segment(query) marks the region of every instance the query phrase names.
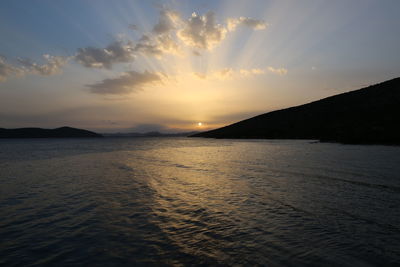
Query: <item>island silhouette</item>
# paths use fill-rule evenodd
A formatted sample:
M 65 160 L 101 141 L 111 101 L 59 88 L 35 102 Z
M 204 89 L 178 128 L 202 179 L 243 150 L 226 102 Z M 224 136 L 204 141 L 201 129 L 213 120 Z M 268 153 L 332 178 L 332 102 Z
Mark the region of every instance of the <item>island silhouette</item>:
M 94 137 L 103 137 L 100 134 L 86 130 L 69 127 L 62 127 L 54 129 L 32 128 L 26 128 L 8 129 L 0 128 L 0 138 L 71 138 Z
M 192 135 L 192 137 L 248 139 L 316 139 L 321 141 L 360 144 L 400 144 L 400 77 L 379 84 L 325 98 L 321 100 L 302 105 L 266 113 L 220 128 Z

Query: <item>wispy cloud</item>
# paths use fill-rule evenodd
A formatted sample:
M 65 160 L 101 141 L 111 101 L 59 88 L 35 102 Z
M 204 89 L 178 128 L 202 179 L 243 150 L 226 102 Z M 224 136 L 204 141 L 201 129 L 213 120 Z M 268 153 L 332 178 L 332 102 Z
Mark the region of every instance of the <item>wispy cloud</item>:
M 222 69 L 213 71 L 206 73 L 198 72 L 194 72 L 193 75 L 201 79 L 209 79 L 224 80 L 233 78 L 235 74 L 235 71 L 231 68 L 224 68 Z
M 21 71 L 21 70 L 15 67 L 7 62 L 5 57 L 1 56 L 0 57 L 0 82 L 4 81 L 9 77 Z
M 97 94 L 125 95 L 133 92 L 137 92 L 138 90 L 142 89 L 145 85 L 161 81 L 161 77 L 159 74 L 146 71 L 142 73 L 134 71 L 130 71 L 124 73 L 118 77 L 105 79 L 99 83 L 91 84 L 87 85 L 91 92 Z
M 288 72 L 288 70 L 284 68 L 280 68 L 268 67 L 267 70 L 272 73 L 280 75 L 286 75 Z
M 264 69 L 254 68 L 250 69 L 240 69 L 239 73 L 240 73 L 241 76 L 246 76 L 259 75 L 264 74 L 267 72 Z
M 28 58 L 18 58 L 19 65 L 13 65 L 7 62 L 5 58 L 0 56 L 0 81 L 5 81 L 9 77 L 14 75 L 19 76 L 23 76 L 29 74 L 33 74 L 47 76 L 62 73 L 62 67 L 69 61 L 69 57 L 53 56 L 46 54 L 42 56 L 46 62 L 44 64 L 40 64 Z
M 68 62 L 69 58 L 65 57 L 57 56 L 52 56 L 48 54 L 44 54 L 43 57 L 47 63 L 43 64 L 39 64 L 35 62 L 28 58 L 19 58 L 18 61 L 23 67 L 23 72 L 47 76 L 61 73 L 62 69 L 63 66 Z
M 266 29 L 268 25 L 265 21 L 251 18 L 245 17 L 240 17 L 238 18 L 228 18 L 227 21 L 227 27 L 229 31 L 234 31 L 239 26 L 243 26 L 256 30 L 261 30 Z
M 201 79 L 211 79 L 222 80 L 238 78 L 242 78 L 254 76 L 259 75 L 263 75 L 269 73 L 280 75 L 286 75 L 288 71 L 284 68 L 278 68 L 268 67 L 263 69 L 259 68 L 243 69 L 235 70 L 232 68 L 224 68 L 222 69 L 209 72 L 208 73 L 194 72 L 193 75 Z

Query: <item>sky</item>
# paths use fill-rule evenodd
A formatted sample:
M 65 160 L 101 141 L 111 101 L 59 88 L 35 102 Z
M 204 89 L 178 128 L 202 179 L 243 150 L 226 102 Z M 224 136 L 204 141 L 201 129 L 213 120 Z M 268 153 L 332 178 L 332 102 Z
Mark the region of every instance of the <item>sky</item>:
M 263 113 L 305 103 L 398 77 L 400 72 L 400 16 L 400 0 L 337 0 L 333 1 L 315 0 L 231 0 L 227 1 L 185 0 L 158 1 L 124 0 L 29 0 L 1 0 L 0 5 L 0 128 L 30 127 L 52 128 L 68 126 L 103 132 L 142 132 L 151 131 L 172 132 L 209 130 Z

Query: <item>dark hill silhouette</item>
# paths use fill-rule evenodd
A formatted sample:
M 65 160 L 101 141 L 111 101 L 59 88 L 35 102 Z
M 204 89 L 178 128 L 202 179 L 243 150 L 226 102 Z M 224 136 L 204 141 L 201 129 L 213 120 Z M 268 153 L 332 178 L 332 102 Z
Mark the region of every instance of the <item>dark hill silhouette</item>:
M 380 144 L 400 144 L 400 77 L 385 82 L 357 90 L 329 97 L 315 102 L 267 113 L 217 129 L 193 135 L 193 137 L 224 138 L 281 139 L 317 139 L 323 141 L 329 141 L 345 143 Z
M 52 129 L 32 128 L 28 128 L 8 129 L 0 128 L 0 138 L 66 138 L 89 137 L 102 137 L 102 135 L 86 130 L 68 127 L 62 127 L 60 128 Z

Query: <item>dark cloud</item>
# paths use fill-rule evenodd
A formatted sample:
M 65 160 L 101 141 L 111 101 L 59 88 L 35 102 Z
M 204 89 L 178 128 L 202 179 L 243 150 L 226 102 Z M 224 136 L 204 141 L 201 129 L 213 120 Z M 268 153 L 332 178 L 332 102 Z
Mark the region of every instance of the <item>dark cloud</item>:
M 112 78 L 106 79 L 98 83 L 87 85 L 92 93 L 102 94 L 125 95 L 140 90 L 144 85 L 152 83 L 161 81 L 161 77 L 157 74 L 146 71 L 142 73 L 134 71 L 124 73 L 120 76 L 116 78 Z
M 79 48 L 77 53 L 75 56 L 75 60 L 79 63 L 86 67 L 93 68 L 105 68 L 110 69 L 114 63 L 125 63 L 130 62 L 134 60 L 133 46 L 132 42 L 128 41 L 127 43 L 120 41 L 115 41 L 109 45 L 105 48 L 97 48 L 93 47 Z

